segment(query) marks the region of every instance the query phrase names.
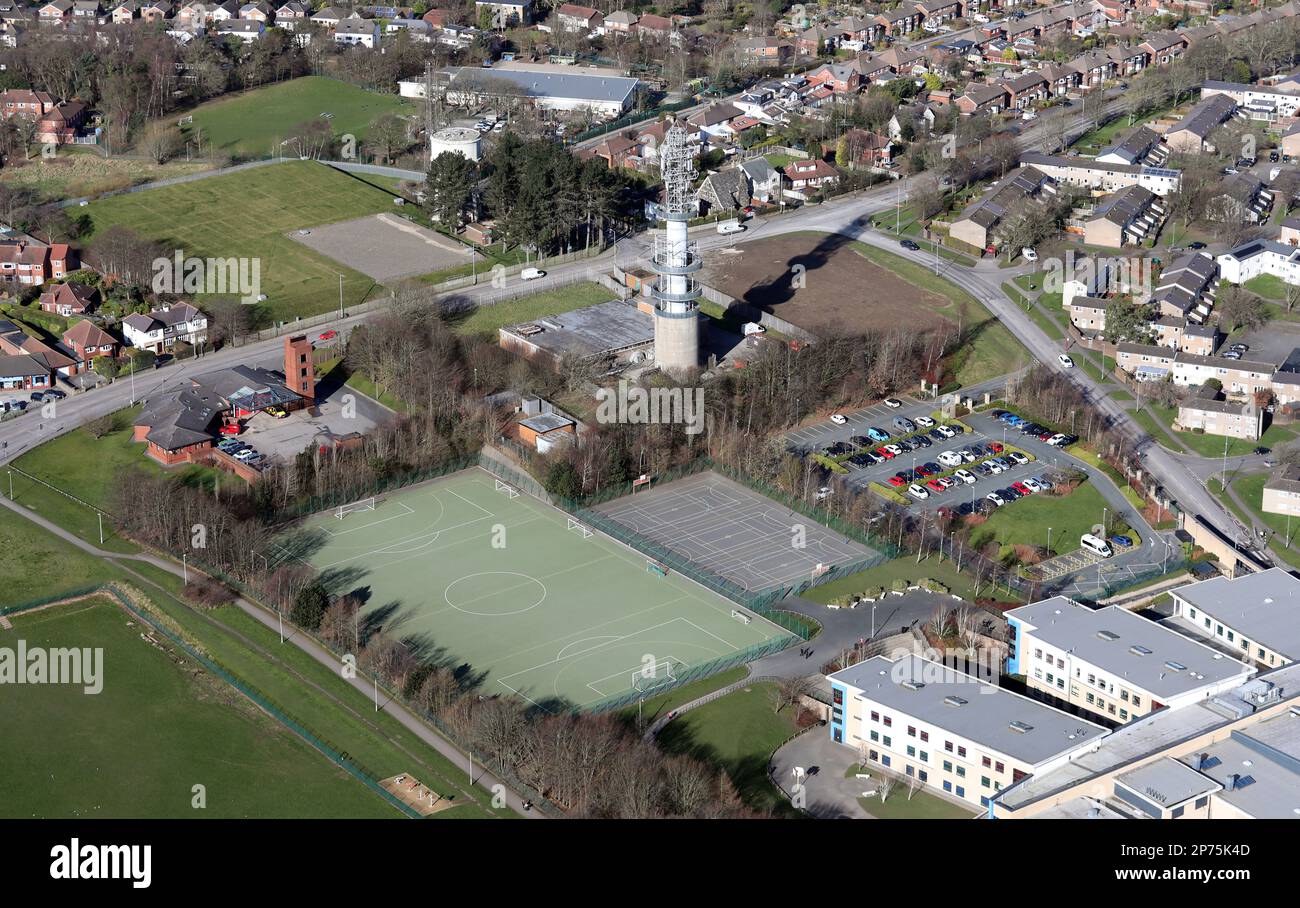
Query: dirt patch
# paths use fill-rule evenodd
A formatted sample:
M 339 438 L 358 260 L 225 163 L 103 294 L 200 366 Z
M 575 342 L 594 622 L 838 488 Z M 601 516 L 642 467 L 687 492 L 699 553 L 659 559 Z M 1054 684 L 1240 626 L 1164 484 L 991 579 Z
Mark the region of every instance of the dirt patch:
M 735 253 L 711 252 L 701 279 L 706 284 L 816 334 L 840 332 L 861 333 L 904 327 L 918 332 L 952 322 L 941 313 L 954 307 L 952 301 L 943 295 L 920 288 L 863 256 L 843 236 L 791 234 L 738 245 Z

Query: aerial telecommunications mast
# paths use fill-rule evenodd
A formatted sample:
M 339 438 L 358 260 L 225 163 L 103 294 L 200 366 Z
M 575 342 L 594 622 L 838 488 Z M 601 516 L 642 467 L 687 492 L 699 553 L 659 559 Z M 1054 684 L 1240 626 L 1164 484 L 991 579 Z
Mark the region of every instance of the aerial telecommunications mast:
M 651 293 L 655 306 L 655 359 L 661 370 L 680 376 L 699 366 L 699 338 L 698 301 L 701 286 L 693 275 L 703 266 L 697 245 L 688 239 L 689 204 L 694 170 L 691 152 L 686 142 L 686 129 L 675 123 L 667 131 L 661 151 L 661 171 L 665 189 L 661 215 L 666 223 L 664 233 L 655 233 L 652 270 L 658 276 Z

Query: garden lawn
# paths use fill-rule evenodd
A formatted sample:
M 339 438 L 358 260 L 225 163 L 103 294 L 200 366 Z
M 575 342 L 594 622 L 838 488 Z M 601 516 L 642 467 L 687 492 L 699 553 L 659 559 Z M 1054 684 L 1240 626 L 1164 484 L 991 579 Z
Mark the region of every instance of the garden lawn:
M 944 584 L 952 593 L 969 600 L 976 598 L 974 579 L 958 571 L 951 560 L 940 560 L 937 556 L 932 555 L 924 558 L 919 564 L 914 556 L 901 557 L 868 569 L 812 588 L 803 593 L 801 598 L 820 604 L 827 604 L 845 595 L 859 594 L 874 588 L 891 589 L 895 580 L 907 580 L 909 584 L 924 579 L 932 579 Z
M 280 145 L 286 134 L 304 122 L 329 114 L 329 123 L 335 136 L 354 135 L 359 146 L 366 136 L 370 123 L 383 113 L 409 114 L 416 110 L 412 103 L 394 94 L 380 94 L 337 80 L 321 76 L 305 76 L 206 103 L 192 110 L 193 122 L 182 129 L 189 140 L 201 139 L 202 153 L 220 152 L 239 158 L 250 159 L 297 152 Z
M 1300 520 L 1284 515 L 1263 513 L 1262 508 L 1263 488 L 1268 478 L 1266 473 L 1242 476 L 1231 482 L 1231 488 L 1248 507 L 1246 512 L 1224 493 L 1218 479 L 1209 479 L 1206 484 L 1248 527 L 1265 526 L 1272 530 L 1274 535 L 1269 542 L 1269 547 L 1294 568 L 1300 568 Z
M 102 691 L 89 696 L 81 685 L 49 684 L 24 686 L 5 698 L 6 727 L 15 733 L 0 736 L 0 813 L 8 817 L 80 818 L 267 817 L 320 818 L 398 818 L 403 814 L 222 682 L 167 645 L 165 651 L 142 638 L 143 624 L 106 595 L 11 617 L 15 629 L 0 633 L 0 642 L 21 636 L 29 646 L 102 648 Z M 206 802 L 202 810 L 193 806 L 194 786 L 203 785 Z
M 117 488 L 134 474 L 172 475 L 184 482 L 211 486 L 222 474 L 211 468 L 191 464 L 167 471 L 145 455 L 145 445 L 132 441 L 132 421 L 139 408 L 131 408 L 114 413 L 116 429 L 98 440 L 84 427 L 79 427 L 26 453 L 13 462 L 16 467 L 109 514 L 115 508 L 114 495 Z M 100 547 L 98 515 L 95 510 L 26 477 L 13 473 L 13 495 L 19 504 L 43 516 L 88 542 Z M 135 546 L 115 535 L 111 518 L 104 517 L 104 548 L 115 551 L 135 551 Z M 8 476 L 4 476 L 2 494 L 9 495 Z M 239 480 L 224 477 L 229 484 Z
M 594 283 L 582 283 L 475 308 L 466 315 L 453 319 L 454 328 L 458 334 L 495 337 L 498 329 L 502 327 L 556 315 L 573 310 L 586 308 L 616 299 L 617 295 L 602 285 Z
M 900 782 L 895 785 L 888 798 L 882 803 L 878 797 L 859 798 L 859 804 L 873 817 L 884 820 L 895 819 L 970 819 L 978 812 L 973 808 L 964 808 L 922 790 L 915 791 L 909 798 L 906 784 Z
M 1084 482 L 1068 495 L 1035 494 L 998 508 L 972 532 L 972 545 L 982 546 L 991 539 L 1002 545 L 1025 545 L 1043 547 L 1048 545 L 1048 528 L 1051 528 L 1051 552 L 1058 555 L 1077 550 L 1081 536 L 1102 520 L 1106 501 L 1089 482 Z
M 260 290 L 268 299 L 256 305 L 258 322 L 266 324 L 333 310 L 339 305 L 339 274 L 344 277 L 343 293 L 346 306 L 360 303 L 378 289 L 373 279 L 350 269 L 290 238 L 292 231 L 392 210 L 392 195 L 324 165 L 313 161 L 294 161 L 91 202 L 85 209 L 97 234 L 116 224 L 190 257 L 245 258 L 260 260 Z
M 660 748 L 669 753 L 686 753 L 725 770 L 746 804 L 754 809 L 787 812 L 789 803 L 769 780 L 767 770 L 772 753 L 796 733 L 794 709 L 785 706 L 780 713 L 774 712 L 772 695 L 775 688 L 773 683 L 763 682 L 744 687 L 712 702 L 683 714 L 666 725 L 657 738 Z
M 1250 453 L 1258 446 L 1274 448 L 1295 438 L 1297 433 L 1291 427 L 1274 424 L 1269 426 L 1258 441 L 1187 431 L 1176 431 L 1171 427 L 1177 416 L 1177 408 L 1160 406 L 1152 403 L 1145 403 L 1142 410 L 1149 414 L 1148 419 L 1143 419 L 1135 412 L 1141 424 L 1151 433 L 1152 427 L 1148 420 L 1154 418 L 1158 425 L 1190 451 L 1208 457 L 1220 457 L 1224 455 L 1225 441 L 1227 441 L 1227 456 L 1242 456 Z

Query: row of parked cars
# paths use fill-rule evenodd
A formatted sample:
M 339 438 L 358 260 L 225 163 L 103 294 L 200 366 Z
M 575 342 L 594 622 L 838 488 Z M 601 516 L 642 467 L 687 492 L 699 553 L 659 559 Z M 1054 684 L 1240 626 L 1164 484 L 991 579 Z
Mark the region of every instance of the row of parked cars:
M 1017 451 L 1004 452 L 1003 446 L 998 441 L 985 444 L 973 444 L 954 451 L 946 451 L 939 455 L 938 462 L 928 462 L 911 469 L 900 471 L 887 481 L 896 488 L 907 486 L 907 493 L 917 500 L 927 500 L 931 494 L 940 494 L 956 486 L 973 485 L 983 477 L 990 477 L 1004 473 L 1018 466 L 1029 463 L 1029 457 Z M 953 467 L 958 467 L 948 475 L 938 475 Z
M 992 410 L 990 415 L 1011 427 L 1017 429 L 1023 434 L 1037 439 L 1051 446 L 1058 447 L 1066 447 L 1073 444 L 1079 440 L 1077 436 L 1066 433 L 1059 433 L 1005 410 Z
M 58 389 L 50 389 L 45 391 L 36 391 L 31 393 L 30 400 L 36 403 L 42 403 L 53 400 L 61 400 L 66 398 L 66 393 Z M 20 399 L 0 400 L 0 413 L 15 411 L 26 411 L 29 401 Z
M 885 462 L 901 455 L 930 447 L 936 442 L 954 438 L 964 431 L 961 425 L 936 424 L 935 420 L 927 416 L 918 416 L 914 420 L 899 416 L 893 420 L 893 432 L 877 427 L 869 427 L 863 435 L 854 436 L 847 441 L 837 442 L 823 449 L 822 454 L 831 457 L 837 457 L 857 451 L 847 462 L 855 466 L 864 467 Z
M 217 443 L 218 449 L 230 456 L 259 470 L 264 470 L 270 465 L 265 456 L 250 445 L 237 439 L 231 438 L 225 438 Z

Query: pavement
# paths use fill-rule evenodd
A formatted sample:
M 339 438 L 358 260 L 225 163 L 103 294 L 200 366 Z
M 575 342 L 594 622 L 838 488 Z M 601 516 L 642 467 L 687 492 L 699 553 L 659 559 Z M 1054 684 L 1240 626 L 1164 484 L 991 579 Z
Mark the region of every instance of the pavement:
M 875 791 L 876 784 L 873 779 L 845 778 L 845 771 L 858 760 L 853 748 L 833 742 L 826 726 L 815 726 L 787 743 L 775 752 L 769 764 L 769 776 L 788 798 L 793 799 L 801 783 L 804 812 L 817 819 L 875 819 L 862 808 L 857 799 L 866 793 Z

